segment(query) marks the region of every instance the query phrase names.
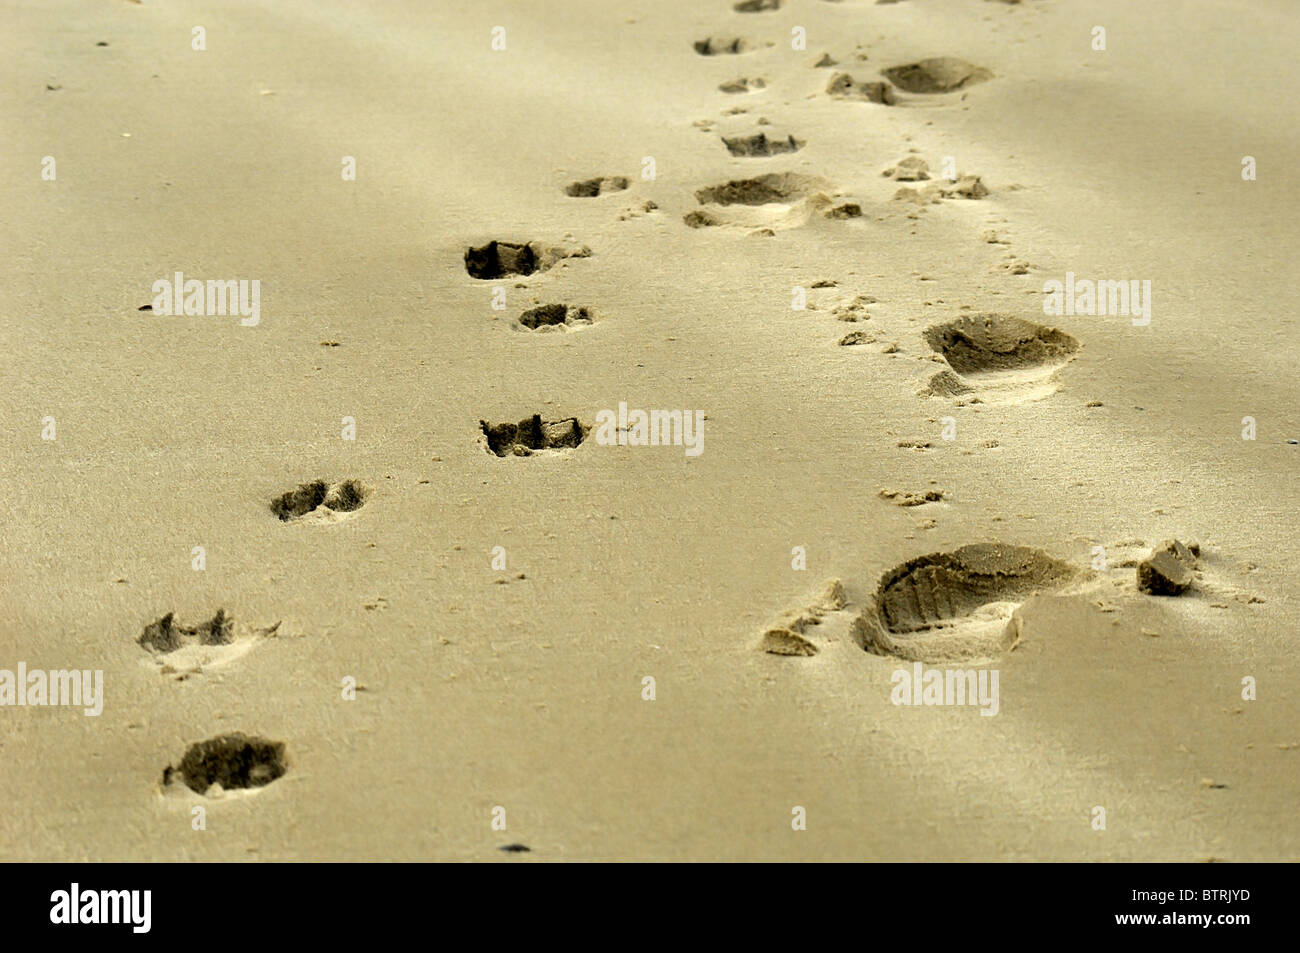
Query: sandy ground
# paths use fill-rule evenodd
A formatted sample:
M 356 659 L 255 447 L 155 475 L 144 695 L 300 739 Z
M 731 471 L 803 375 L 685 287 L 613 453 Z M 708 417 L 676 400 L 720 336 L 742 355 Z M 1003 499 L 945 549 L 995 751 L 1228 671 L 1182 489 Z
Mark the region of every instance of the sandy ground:
M 1284 0 L 1187 3 L 787 0 L 777 12 L 734 13 L 729 2 L 252 2 L 9 0 L 0 4 L 4 306 L 0 323 L 0 667 L 102 669 L 106 698 L 100 717 L 57 707 L 0 710 L 0 858 L 67 860 L 1287 860 L 1300 853 L 1296 489 L 1296 154 L 1300 9 Z M 891 704 L 891 673 L 912 663 L 863 651 L 851 631 L 884 573 L 914 557 L 993 540 L 1036 548 L 1087 573 L 1099 545 L 1111 562 L 1080 589 L 1018 598 L 1019 645 L 969 666 L 1000 671 L 1000 711 Z M 1079 343 L 1067 364 L 979 380 L 972 395 L 920 397 L 942 360 L 922 336 L 927 327 L 985 311 L 1057 327 Z M 587 424 L 618 404 L 706 413 L 704 451 L 597 444 L 504 459 L 485 451 L 478 423 L 575 416 Z M 209 798 L 161 780 L 193 743 L 236 730 L 284 743 L 289 770 L 268 786 Z M 282 625 L 225 663 L 178 680 L 136 640 L 160 616 L 203 621 L 220 607 L 245 626 Z M 988 68 L 993 78 L 941 96 L 900 92 L 893 106 L 828 97 L 834 72 L 877 81 L 881 69 L 941 55 Z M 831 204 L 858 203 L 860 218 L 825 218 L 818 196 L 769 205 L 709 207 L 721 225 L 687 228 L 698 188 L 784 171 L 819 177 Z M 261 281 L 261 321 L 141 312 L 155 279 L 186 276 Z M 1043 282 L 1066 275 L 1152 282 L 1152 318 L 1043 314 Z M 477 281 L 466 273 L 464 250 L 491 240 L 561 242 L 567 235 L 593 252 L 527 277 Z M 1136 593 L 1133 560 L 1167 537 L 1200 542 L 1202 577 L 1184 597 Z M 785 658 L 760 650 L 765 627 L 838 577 L 849 603 L 808 630 L 817 655 Z M 363 481 L 371 494 L 343 519 L 278 521 L 269 502 L 313 479 Z M 522 309 L 555 301 L 595 308 L 596 324 L 554 334 L 511 329 Z M 918 205 L 894 193 L 936 184 L 945 155 L 989 193 Z M 805 143 L 792 154 L 734 158 L 719 138 L 763 131 Z M 589 199 L 566 196 L 566 185 L 596 176 L 628 176 L 629 189 Z M 928 162 L 932 180 L 902 184 L 880 174 L 911 154 Z M 699 56 L 692 45 L 709 37 L 747 40 L 747 52 Z M 898 507 L 880 489 L 944 492 L 939 503 Z M 763 78 L 764 89 L 729 96 L 717 87 L 739 77 Z M 1256 158 L 1258 180 L 1242 181 L 1242 156 Z M 834 309 L 871 296 L 846 323 Z

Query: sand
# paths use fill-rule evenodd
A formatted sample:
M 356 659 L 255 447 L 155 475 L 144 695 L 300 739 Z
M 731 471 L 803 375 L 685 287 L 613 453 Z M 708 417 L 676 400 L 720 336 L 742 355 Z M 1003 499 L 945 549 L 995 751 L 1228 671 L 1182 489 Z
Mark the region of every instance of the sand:
M 3 203 L 0 669 L 102 670 L 103 713 L 53 706 L 0 708 L 0 857 L 7 860 L 1291 860 L 1300 852 L 1297 624 L 1295 223 L 1299 10 L 1282 0 L 1207 0 L 1190 10 L 1112 0 L 829 2 L 612 4 L 603 0 L 347 3 L 66 2 L 5 4 Z M 999 672 L 999 707 L 895 704 L 895 673 L 921 665 Z M 261 283 L 257 319 L 141 311 L 174 276 Z M 1045 283 L 1067 278 L 1149 283 L 1150 321 L 1129 314 L 1044 314 Z M 1178 597 L 1140 592 L 1136 566 L 1167 539 L 1200 545 L 1192 586 Z M 642 409 L 704 422 L 701 444 L 640 445 Z M 184 666 L 169 664 L 140 638 L 170 613 L 183 622 Z M 235 641 L 203 638 L 220 609 Z M 903 590 L 884 584 L 919 559 Z

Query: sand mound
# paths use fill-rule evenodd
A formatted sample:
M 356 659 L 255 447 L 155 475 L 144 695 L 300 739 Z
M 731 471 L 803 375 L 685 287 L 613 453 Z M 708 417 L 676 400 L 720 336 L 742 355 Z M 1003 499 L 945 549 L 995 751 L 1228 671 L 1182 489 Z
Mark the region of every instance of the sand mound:
M 486 421 L 479 421 L 489 451 L 499 457 L 514 455 L 527 456 L 536 451 L 576 447 L 584 440 L 590 429 L 575 418 L 565 418 L 558 421 L 543 421 L 538 413 L 526 418 L 517 423 L 490 424 Z
M 363 505 L 370 492 L 366 486 L 355 479 L 332 484 L 319 479 L 313 482 L 301 484 L 294 490 L 286 492 L 271 502 L 270 507 L 281 521 L 289 521 L 310 515 L 326 519 L 337 514 L 354 512 Z
M 885 69 L 880 72 L 895 85 L 908 92 L 920 94 L 933 94 L 950 92 L 993 78 L 991 71 L 955 57 L 936 57 Z
M 874 598 L 854 623 L 854 634 L 867 651 L 911 660 L 938 661 L 991 656 L 1014 646 L 1020 631 L 1012 615 L 1018 604 L 1036 590 L 1060 588 L 1077 577 L 1079 571 L 1038 549 L 994 543 L 967 545 L 949 553 L 935 553 L 913 559 L 886 572 L 880 579 Z
M 936 352 L 941 353 L 958 375 L 973 376 L 985 373 L 1046 366 L 1053 367 L 1066 363 L 1079 348 L 1079 342 L 1069 334 L 1012 316 L 996 314 L 974 314 L 928 328 L 924 333 L 925 340 Z
M 164 787 L 177 779 L 199 794 L 218 794 L 212 787 L 219 786 L 220 791 L 262 787 L 283 776 L 287 769 L 284 743 L 235 732 L 190 745 L 178 768 L 166 767 L 163 776 Z

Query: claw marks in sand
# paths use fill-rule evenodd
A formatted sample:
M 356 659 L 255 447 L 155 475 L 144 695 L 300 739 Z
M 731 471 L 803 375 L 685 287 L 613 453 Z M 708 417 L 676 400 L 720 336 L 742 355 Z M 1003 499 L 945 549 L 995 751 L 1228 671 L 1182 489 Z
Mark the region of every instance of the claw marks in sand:
M 219 736 L 189 746 L 179 766 L 168 765 L 163 772 L 162 783 L 164 789 L 175 789 L 175 785 L 183 785 L 191 791 L 209 798 L 221 797 L 228 792 L 261 788 L 282 777 L 288 770 L 285 743 L 236 732 Z
M 159 667 L 161 673 L 182 681 L 209 668 L 220 667 L 247 653 L 260 639 L 276 636 L 281 627 L 280 621 L 265 627 L 256 627 L 237 622 L 219 608 L 212 619 L 195 625 L 183 625 L 171 612 L 145 627 L 137 642 L 149 654 L 151 662 Z
M 1020 637 L 1019 617 L 1014 614 L 1020 603 L 1037 591 L 1061 589 L 1085 575 L 1082 571 L 1035 548 L 994 543 L 972 544 L 947 553 L 934 553 L 912 559 L 882 574 L 874 596 L 855 621 L 852 629 L 860 645 L 869 652 L 915 661 L 932 662 L 992 657 L 1015 646 Z
M 811 656 L 818 654 L 819 646 L 810 636 L 811 629 L 822 624 L 827 614 L 843 610 L 847 604 L 843 586 L 839 579 L 831 579 L 824 586 L 820 593 L 804 607 L 786 611 L 779 619 L 766 629 L 761 639 L 760 647 L 767 653 L 786 656 Z
M 924 339 L 937 354 L 942 356 L 951 369 L 934 374 L 922 396 L 954 396 L 975 391 L 1004 394 L 1012 400 L 1032 400 L 1047 396 L 1056 390 L 1055 371 L 1072 360 L 1080 347 L 1079 342 L 1068 333 L 1008 315 L 976 313 L 930 327 L 924 333 Z
M 543 421 L 538 413 L 517 423 L 490 424 L 486 421 L 479 421 L 483 440 L 488 451 L 498 457 L 517 456 L 530 456 L 540 451 L 562 450 L 576 447 L 583 442 L 590 430 L 589 426 L 584 425 L 576 418 L 572 417 L 554 421 Z
M 296 489 L 287 492 L 271 501 L 270 509 L 282 522 L 297 521 L 317 523 L 331 523 L 340 521 L 363 506 L 370 493 L 369 488 L 357 480 L 347 480 L 332 484 L 322 480 L 301 484 Z
M 493 240 L 480 247 L 469 247 L 463 255 L 467 274 L 476 279 L 491 280 L 514 275 L 527 276 L 540 271 L 545 271 L 564 259 L 590 257 L 593 251 L 587 246 L 569 242 L 558 245 L 550 245 L 535 241 L 523 243 Z

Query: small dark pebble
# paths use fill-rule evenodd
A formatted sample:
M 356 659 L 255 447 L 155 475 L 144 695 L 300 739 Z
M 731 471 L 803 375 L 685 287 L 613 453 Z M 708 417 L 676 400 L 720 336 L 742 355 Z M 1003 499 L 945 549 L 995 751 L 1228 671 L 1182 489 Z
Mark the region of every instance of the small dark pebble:
M 98 41 L 95 46 L 102 47 L 106 47 L 110 44 L 106 41 Z
M 138 310 L 143 312 L 146 311 L 153 311 L 151 303 L 138 308 Z
M 517 843 L 505 845 L 498 848 L 499 850 L 507 852 L 531 852 L 531 848 L 525 845 Z

